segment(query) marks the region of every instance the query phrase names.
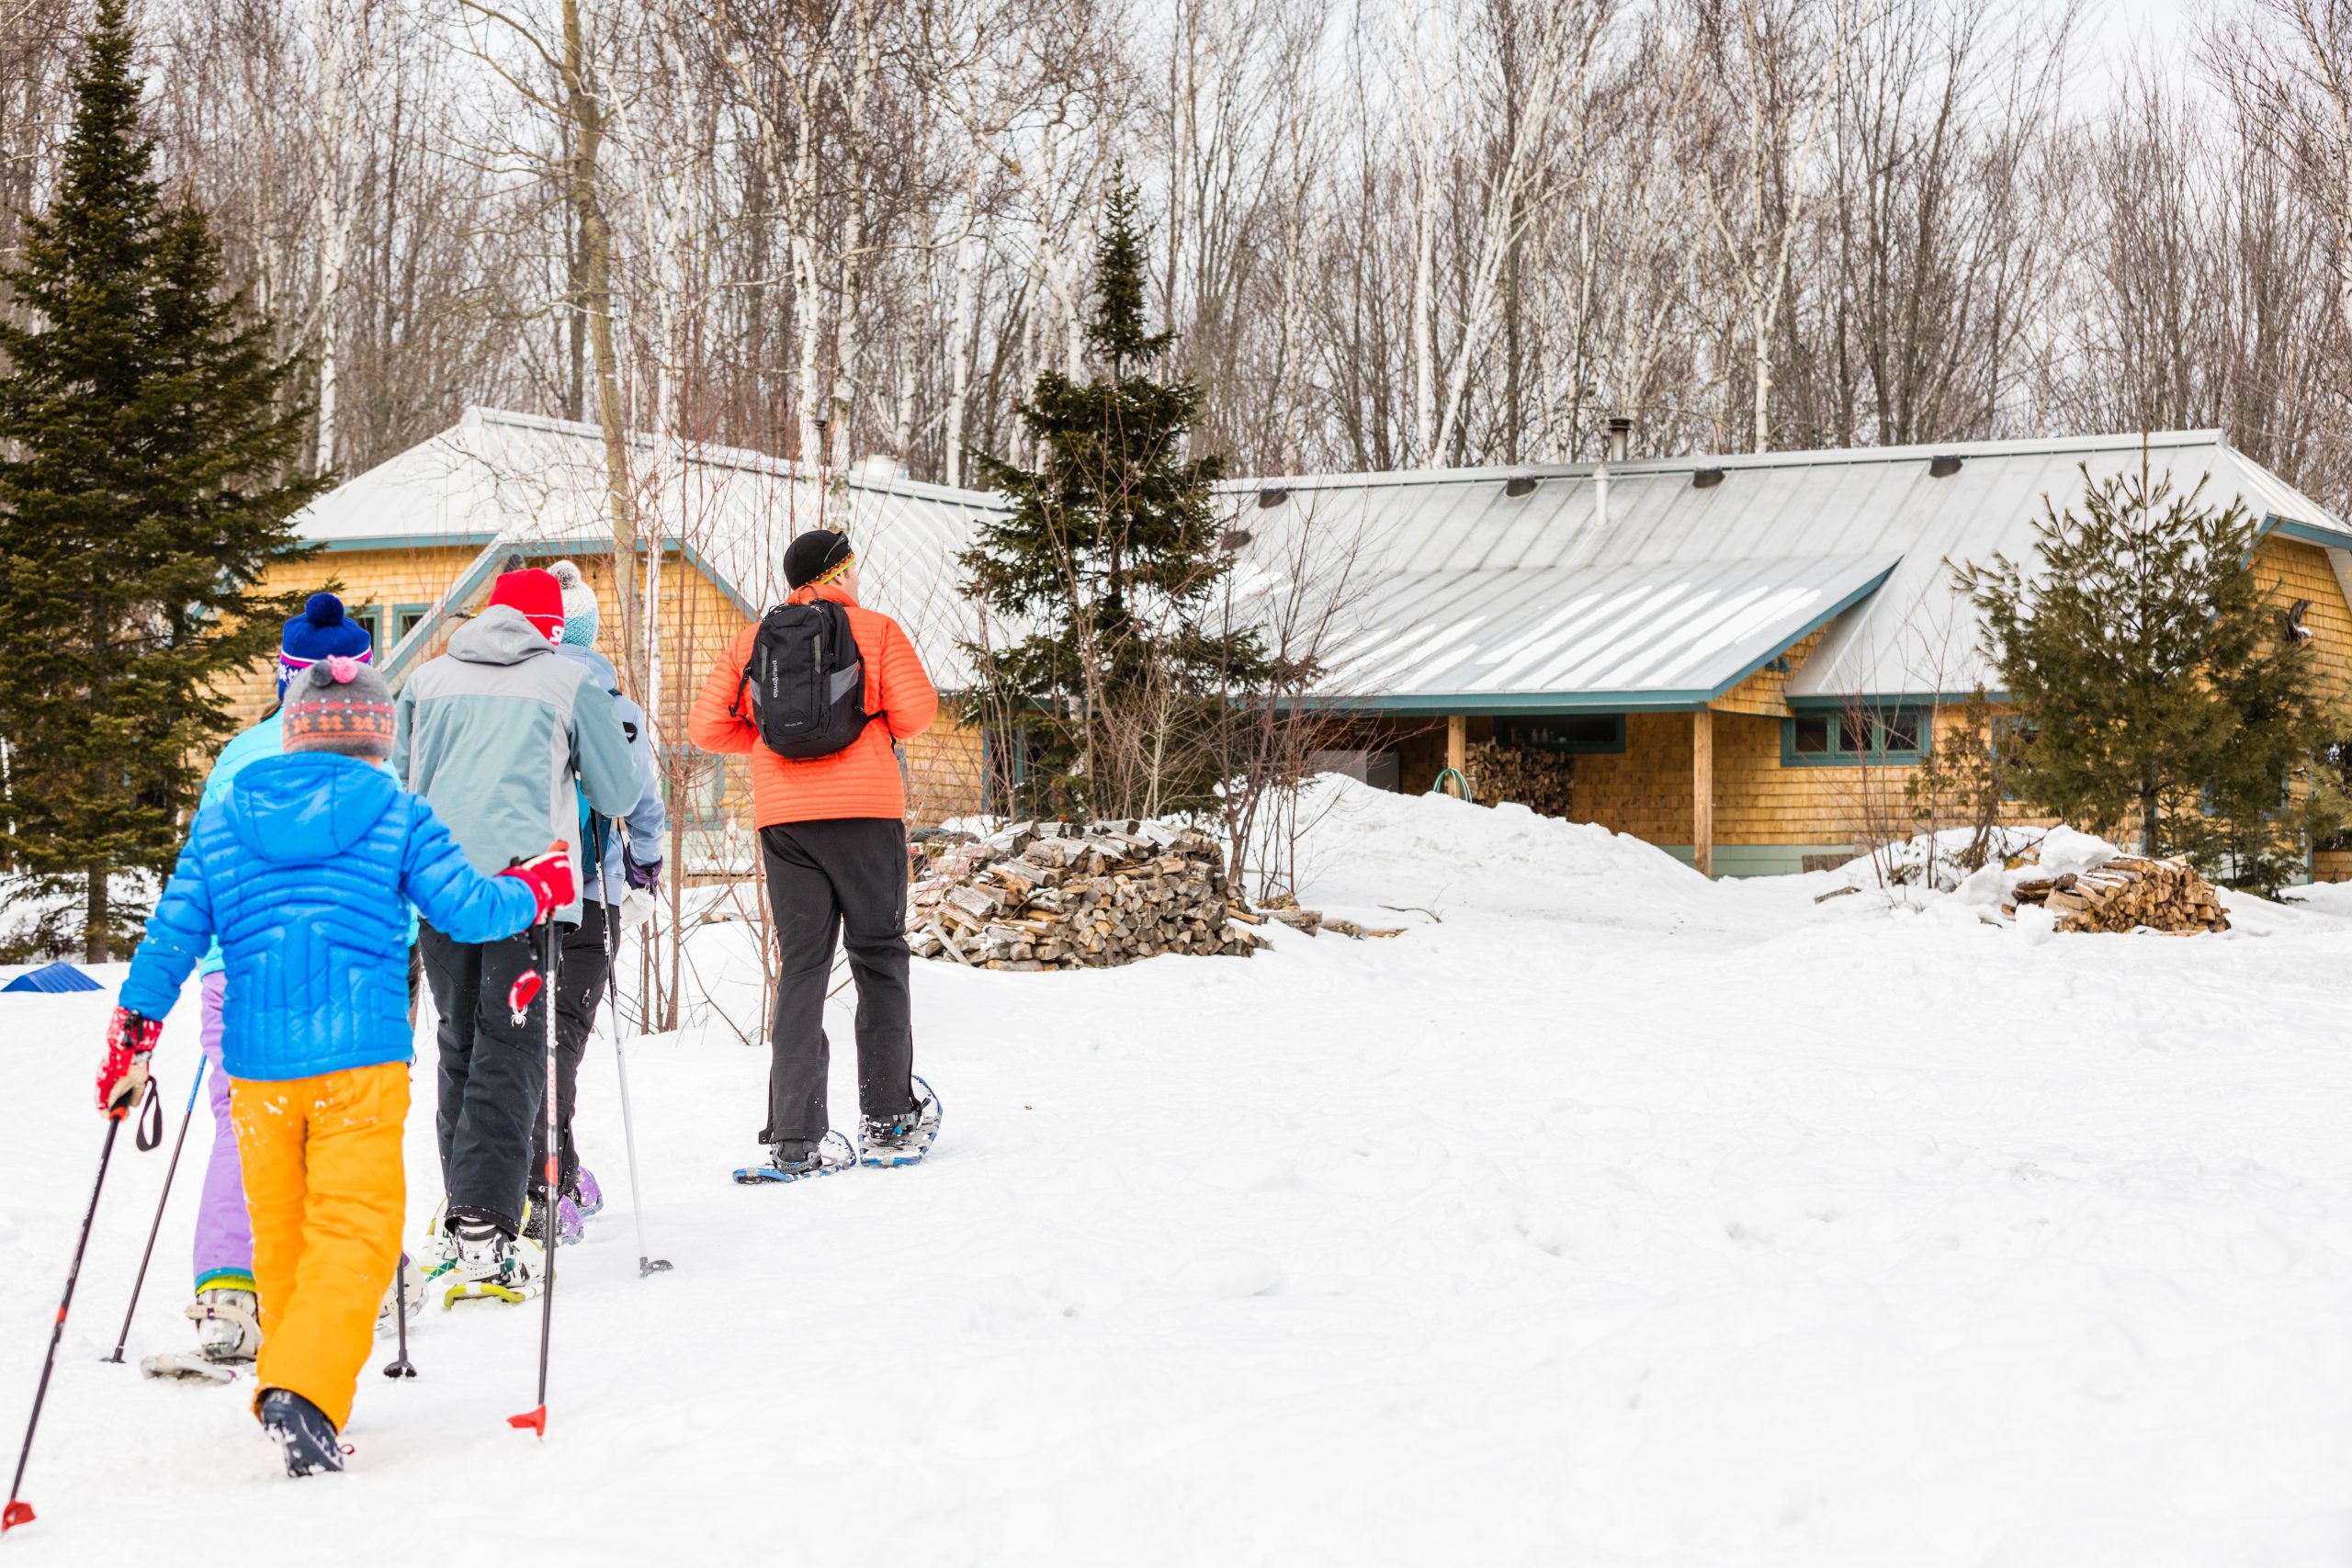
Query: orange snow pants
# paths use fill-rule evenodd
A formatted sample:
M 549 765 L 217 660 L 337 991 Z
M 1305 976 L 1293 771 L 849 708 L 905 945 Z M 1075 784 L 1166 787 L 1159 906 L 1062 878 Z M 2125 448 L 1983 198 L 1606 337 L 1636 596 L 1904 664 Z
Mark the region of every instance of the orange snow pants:
M 262 1392 L 277 1387 L 300 1394 L 319 1408 L 339 1431 L 346 1425 L 359 1376 L 372 1350 L 378 1309 L 397 1266 L 405 1209 L 402 1139 L 410 1092 L 408 1064 L 390 1063 L 283 1081 L 233 1080 L 231 1097 L 251 1222 L 261 1331 L 255 1409 Z

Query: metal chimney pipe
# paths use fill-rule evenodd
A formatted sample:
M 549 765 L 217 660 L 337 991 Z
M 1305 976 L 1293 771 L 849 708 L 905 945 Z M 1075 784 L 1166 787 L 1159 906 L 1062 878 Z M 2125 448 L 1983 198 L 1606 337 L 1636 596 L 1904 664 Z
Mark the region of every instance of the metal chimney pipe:
M 1595 475 L 1595 527 L 1606 527 L 1609 522 L 1610 463 L 1626 461 L 1633 422 L 1628 416 L 1613 415 L 1604 421 L 1604 439 L 1602 457 Z

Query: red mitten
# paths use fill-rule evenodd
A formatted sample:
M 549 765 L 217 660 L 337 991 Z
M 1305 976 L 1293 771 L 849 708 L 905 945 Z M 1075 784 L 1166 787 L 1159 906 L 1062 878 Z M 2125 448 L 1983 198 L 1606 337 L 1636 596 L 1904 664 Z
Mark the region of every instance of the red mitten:
M 537 904 L 534 923 L 545 920 L 555 910 L 571 903 L 578 890 L 570 854 L 560 840 L 544 853 L 502 871 L 497 874 L 519 879 L 531 888 Z
M 115 1010 L 108 1032 L 106 1053 L 96 1081 L 96 1100 L 101 1111 L 111 1117 L 119 1117 L 141 1104 L 147 1087 L 149 1059 L 160 1038 L 162 1023 L 119 1006 Z

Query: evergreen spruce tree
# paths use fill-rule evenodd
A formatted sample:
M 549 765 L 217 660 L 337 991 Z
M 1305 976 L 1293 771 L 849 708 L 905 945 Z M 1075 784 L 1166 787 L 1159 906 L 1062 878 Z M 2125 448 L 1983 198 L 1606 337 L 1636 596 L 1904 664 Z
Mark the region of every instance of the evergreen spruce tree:
M 44 896 L 82 889 L 85 956 L 103 962 L 139 913 L 113 902 L 108 877 L 121 871 L 168 873 L 211 745 L 231 728 L 215 684 L 259 660 L 300 596 L 265 596 L 256 586 L 269 565 L 302 553 L 288 519 L 325 481 L 290 476 L 309 412 L 295 394 L 297 365 L 271 353 L 271 326 L 223 291 L 218 248 L 199 210 L 168 201 L 153 171 L 153 141 L 141 131 L 125 0 L 102 0 L 74 78 L 74 124 L 50 210 L 26 219 L 22 262 L 2 274 L 19 312 L 0 329 L 0 738 L 5 739 L 8 865 Z
M 2344 716 L 2321 683 L 2309 644 L 2290 634 L 2281 607 L 2261 586 L 2252 561 L 2257 533 L 2244 506 L 2206 503 L 2203 479 L 2186 496 L 2143 468 L 2087 485 L 2080 511 L 2043 503 L 2031 572 L 2004 558 L 1957 573 L 1984 620 L 1987 652 L 2023 725 L 2006 755 L 2005 784 L 2026 803 L 2097 830 L 2136 829 L 2146 853 L 2189 853 L 2206 873 L 2271 892 L 2290 874 L 2304 842 L 2329 835 L 2344 821 L 2345 798 L 2328 760 L 2331 744 L 2346 734 Z
M 1085 333 L 1098 372 L 1084 383 L 1047 370 L 1017 412 L 1038 452 L 1035 469 L 975 453 L 978 472 L 1013 503 L 1005 516 L 984 525 L 965 560 L 975 598 L 1026 633 L 1008 647 L 969 648 L 982 681 L 976 716 L 1002 735 L 1015 719 L 1027 732 L 1034 809 L 1114 817 L 1207 808 L 1223 774 L 1219 729 L 1273 671 L 1255 633 L 1210 624 L 1230 564 L 1211 487 L 1224 473 L 1219 457 L 1190 457 L 1187 437 L 1203 402 L 1197 387 L 1148 375 L 1174 338 L 1146 328 L 1145 254 L 1133 187 L 1121 174 L 1113 180 L 1096 240 L 1096 311 Z

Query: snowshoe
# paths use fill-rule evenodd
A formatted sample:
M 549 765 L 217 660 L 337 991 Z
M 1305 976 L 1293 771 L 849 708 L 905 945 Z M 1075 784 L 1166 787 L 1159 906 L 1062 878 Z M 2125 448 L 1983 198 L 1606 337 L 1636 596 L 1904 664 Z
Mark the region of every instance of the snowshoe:
M 921 1162 L 936 1138 L 944 1111 L 938 1098 L 925 1080 L 917 1076 L 911 1081 L 915 1095 L 915 1105 L 897 1117 L 886 1120 L 868 1118 L 863 1122 L 860 1143 L 860 1162 L 866 1167 L 881 1168 L 912 1166 Z
M 396 1267 L 395 1276 L 381 1299 L 374 1331 L 379 1337 L 395 1335 L 398 1330 L 401 1297 L 406 1296 L 406 1315 L 413 1324 L 417 1320 L 426 1301 L 427 1280 L 424 1271 L 413 1260 L 403 1258 Z
M 212 1287 L 198 1291 L 196 1301 L 185 1313 L 198 1326 L 199 1341 L 198 1355 L 208 1361 L 226 1366 L 251 1363 L 256 1359 L 261 1336 L 257 1317 L 257 1298 L 254 1291 L 226 1287 Z
M 342 1472 L 345 1452 L 334 1427 L 316 1406 L 298 1393 L 283 1389 L 269 1389 L 261 1397 L 258 1413 L 266 1436 L 281 1449 L 288 1477 L 300 1478 L 320 1472 Z
M 167 1353 L 143 1358 L 141 1363 L 141 1374 L 152 1380 L 222 1384 L 234 1382 L 237 1373 L 232 1365 L 208 1359 L 199 1354 Z
M 560 1196 L 553 1211 L 556 1218 L 556 1238 L 558 1246 L 571 1246 L 584 1239 L 584 1222 L 581 1212 L 570 1195 Z M 544 1219 L 548 1211 L 541 1195 L 534 1195 L 529 1204 L 521 1235 L 545 1247 Z
M 770 1145 L 770 1159 L 763 1164 L 736 1169 L 733 1179 L 744 1185 L 787 1183 L 827 1176 L 853 1168 L 856 1164 L 857 1153 L 847 1138 L 838 1132 L 830 1132 L 814 1145 L 802 1140 Z
M 494 1223 L 460 1222 L 452 1226 L 458 1259 L 445 1277 L 448 1281 L 442 1295 L 445 1311 L 463 1301 L 493 1300 L 521 1305 L 538 1292 L 544 1274 L 545 1254 L 537 1242 L 511 1235 Z
M 577 1169 L 572 1196 L 576 1203 L 579 1215 L 582 1220 L 599 1213 L 605 1204 L 600 1187 L 592 1172 L 583 1165 Z

